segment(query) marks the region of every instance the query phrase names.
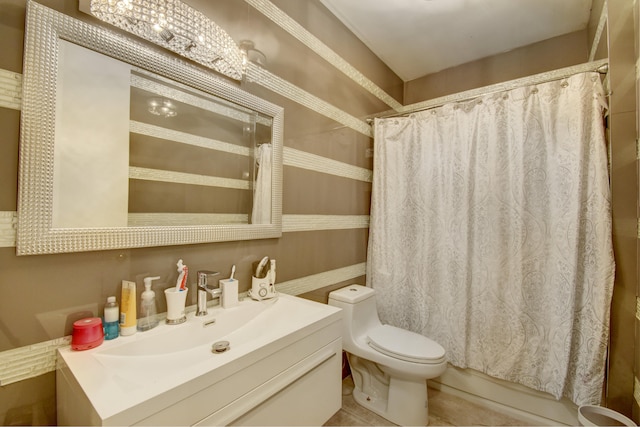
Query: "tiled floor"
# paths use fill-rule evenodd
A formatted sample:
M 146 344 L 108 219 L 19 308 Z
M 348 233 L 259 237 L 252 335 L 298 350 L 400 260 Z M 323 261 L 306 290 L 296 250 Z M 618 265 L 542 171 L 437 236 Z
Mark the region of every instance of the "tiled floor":
M 520 420 L 492 411 L 453 395 L 429 388 L 428 392 L 429 404 L 429 426 L 436 426 L 524 426 L 528 424 Z M 324 425 L 329 426 L 393 426 L 394 424 L 357 404 L 352 397 L 353 382 L 350 376 L 343 381 L 343 389 L 342 408 Z

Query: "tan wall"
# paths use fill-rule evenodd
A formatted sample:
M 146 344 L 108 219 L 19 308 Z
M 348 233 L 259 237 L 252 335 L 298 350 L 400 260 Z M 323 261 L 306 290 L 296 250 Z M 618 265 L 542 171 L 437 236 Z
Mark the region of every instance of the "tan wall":
M 640 416 L 638 403 L 634 398 L 634 359 L 637 372 L 640 358 L 639 341 L 636 337 L 638 328 L 629 327 L 634 323 L 638 282 L 638 234 L 637 223 L 638 189 L 636 143 L 636 117 L 637 113 L 636 90 L 634 79 L 636 51 L 634 45 L 637 39 L 634 35 L 634 19 L 637 15 L 637 1 L 634 15 L 634 2 L 623 0 L 608 0 L 608 18 L 604 34 L 594 51 L 594 59 L 609 57 L 610 69 L 609 79 L 610 83 L 609 137 L 611 148 L 611 168 L 612 210 L 614 225 L 614 248 L 616 260 L 616 278 L 611 313 L 611 329 L 609 366 L 605 393 L 607 406 L 632 417 L 637 423 Z M 590 43 L 594 41 L 598 20 L 598 13 L 593 13 L 588 27 Z M 593 0 L 593 11 L 600 11 L 604 4 L 604 0 Z
M 119 295 L 121 279 L 136 280 L 140 291 L 142 277 L 159 274 L 162 278 L 154 288 L 167 287 L 176 280 L 175 262 L 181 257 L 193 273 L 200 268 L 228 272 L 235 263 L 241 291 L 248 290 L 251 263 L 267 254 L 278 261 L 278 282 L 284 282 L 366 262 L 367 228 L 338 230 L 286 232 L 278 239 L 68 254 L 16 257 L 14 247 L 0 247 L 0 352 L 56 338 L 70 333 L 70 325 L 53 334 L 47 332 L 37 317 L 43 313 L 94 304 L 99 314 L 108 295 Z M 191 0 L 189 4 L 207 14 L 230 33 L 234 40 L 250 39 L 268 56 L 266 69 L 296 86 L 354 117 L 362 117 L 386 110 L 387 106 L 247 3 L 240 0 Z M 371 170 L 372 163 L 365 151 L 373 145 L 370 137 L 257 84 L 243 84 L 247 90 L 285 108 L 284 146 Z M 371 183 L 285 165 L 283 207 L 284 215 L 368 215 Z M 402 82 L 316 1 L 279 0 L 274 3 L 389 94 L 399 100 L 402 95 Z M 48 374 L 0 387 L 0 425 L 17 424 L 55 424 L 55 374 Z M 16 211 L 16 195 L 18 171 L 19 111 L 0 107 L 0 211 Z M 22 74 L 22 54 L 26 0 L 8 0 L 0 3 L 0 38 L 2 42 L 0 68 Z M 77 0 L 43 0 L 42 4 L 84 20 L 92 20 L 77 11 Z M 354 277 L 341 285 L 351 282 L 364 283 L 364 277 Z M 163 298 L 158 298 L 159 311 L 165 310 Z M 330 286 L 336 283 L 320 283 L 315 286 Z
M 405 88 L 405 103 L 410 104 L 472 89 L 549 71 L 585 62 L 588 56 L 586 31 L 578 31 L 507 52 L 454 67 L 407 82 Z
M 635 298 L 638 279 L 637 226 L 638 188 L 636 150 L 636 113 L 633 2 L 626 0 L 608 0 L 608 29 L 611 95 L 610 100 L 609 122 L 611 151 L 611 176 L 614 249 L 616 260 L 616 278 L 612 305 L 611 322 L 611 338 L 609 372 L 607 386 L 607 406 L 627 415 L 631 414 L 634 400 L 633 395 L 634 388 L 633 373 L 634 351 L 634 338 Z
M 640 141 L 640 70 L 639 66 L 640 62 L 640 2 L 636 0 L 634 4 L 635 55 L 636 65 L 636 137 Z M 635 374 L 634 381 L 634 389 L 633 418 L 637 423 L 640 418 L 640 400 L 637 395 L 636 385 L 640 380 L 640 319 L 637 306 L 636 307 L 635 332 L 635 355 L 634 370 Z M 639 227 L 637 251 L 637 255 L 640 263 L 640 233 L 640 227 Z M 637 277 L 636 302 L 640 293 L 640 277 Z M 640 174 L 638 174 L 638 191 L 640 191 Z M 640 270 L 637 274 L 640 275 Z

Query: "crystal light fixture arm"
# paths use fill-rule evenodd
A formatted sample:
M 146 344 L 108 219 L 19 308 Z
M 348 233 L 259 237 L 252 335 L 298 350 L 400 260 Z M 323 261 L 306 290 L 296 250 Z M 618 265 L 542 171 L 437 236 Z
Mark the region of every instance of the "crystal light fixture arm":
M 236 80 L 241 80 L 243 76 L 243 59 L 239 47 L 225 31 L 203 14 L 178 0 L 80 0 L 80 10 L 119 28 L 152 42 Z

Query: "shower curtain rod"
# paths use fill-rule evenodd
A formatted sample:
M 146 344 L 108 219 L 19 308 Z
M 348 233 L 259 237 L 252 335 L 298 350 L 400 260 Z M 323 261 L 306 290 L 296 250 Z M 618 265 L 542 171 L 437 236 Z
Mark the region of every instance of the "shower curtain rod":
M 495 84 L 453 94 L 405 106 L 395 111 L 384 113 L 381 115 L 366 119 L 367 123 L 372 124 L 375 118 L 381 118 L 402 117 L 410 114 L 435 108 L 450 103 L 469 101 L 482 96 L 505 91 L 528 85 L 539 84 L 562 79 L 584 72 L 595 71 L 606 75 L 608 72 L 608 59 L 602 59 L 573 66 L 559 69 L 526 77 Z

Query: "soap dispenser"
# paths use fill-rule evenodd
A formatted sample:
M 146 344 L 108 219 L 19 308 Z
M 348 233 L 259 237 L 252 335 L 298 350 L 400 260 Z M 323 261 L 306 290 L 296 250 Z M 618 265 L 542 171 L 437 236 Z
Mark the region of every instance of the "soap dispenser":
M 139 331 L 146 331 L 156 327 L 159 323 L 157 316 L 157 311 L 155 297 L 155 293 L 151 288 L 153 280 L 161 279 L 157 276 L 155 277 L 148 277 L 144 278 L 144 283 L 145 289 L 141 295 L 140 317 L 138 320 L 137 327 Z

